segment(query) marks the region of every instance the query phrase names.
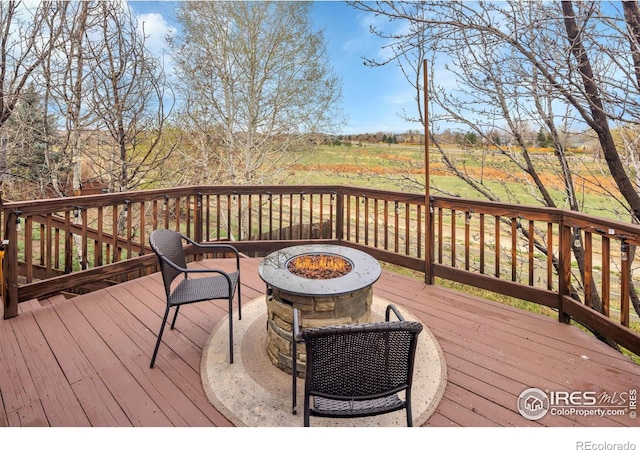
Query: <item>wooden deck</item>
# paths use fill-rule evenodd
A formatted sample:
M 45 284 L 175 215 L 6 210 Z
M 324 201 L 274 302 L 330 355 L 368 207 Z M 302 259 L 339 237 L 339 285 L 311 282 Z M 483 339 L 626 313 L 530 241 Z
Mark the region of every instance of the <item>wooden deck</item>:
M 164 307 L 160 274 L 152 275 L 69 300 L 60 297 L 37 303 L 27 301 L 18 317 L 0 323 L 0 426 L 22 427 L 28 426 L 75 427 L 102 426 L 231 426 L 230 422 L 208 402 L 201 383 L 200 366 L 202 348 L 215 325 L 226 315 L 225 302 L 208 302 L 184 307 L 175 330 L 166 330 L 155 368 L 149 370 L 149 362 Z M 384 271 L 373 292 L 408 309 L 429 327 L 440 343 L 447 361 L 448 379 L 444 397 L 426 425 L 439 427 L 458 426 L 639 426 L 640 419 L 631 419 L 628 414 L 617 417 L 547 416 L 537 421 L 526 420 L 517 411 L 517 398 L 524 389 L 532 387 L 553 391 L 591 391 L 618 394 L 640 387 L 640 366 L 578 329 L 547 318 Z M 242 294 L 245 302 L 264 293 L 264 285 L 256 273 L 260 259 L 242 259 Z

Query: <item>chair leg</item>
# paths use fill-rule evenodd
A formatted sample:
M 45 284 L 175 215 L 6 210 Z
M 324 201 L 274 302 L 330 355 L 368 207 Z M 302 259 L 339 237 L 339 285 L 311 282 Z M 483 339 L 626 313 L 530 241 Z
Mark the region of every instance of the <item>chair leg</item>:
M 304 427 L 309 427 L 310 425 L 310 414 L 307 395 L 305 392 L 305 397 L 304 416 L 303 423 Z
M 292 414 L 297 416 L 297 344 L 295 336 L 295 329 L 293 334 L 292 332 Z
M 242 318 L 241 313 L 241 295 L 240 280 L 238 279 L 237 291 L 238 299 L 238 312 L 239 320 L 243 319 Z
M 232 314 L 233 296 L 230 296 L 228 301 L 229 303 L 229 344 L 230 364 L 234 363 L 233 362 L 233 327 Z
M 150 366 L 150 368 L 153 368 L 162 337 L 164 328 L 168 317 L 170 307 L 167 305 L 160 329 L 155 347 L 151 361 Z
M 174 329 L 176 321 L 180 307 L 180 305 L 177 305 L 176 308 L 175 312 L 171 325 L 171 329 Z
M 405 404 L 407 419 L 407 426 L 409 427 L 413 427 L 412 413 L 411 408 L 411 391 L 407 389 L 406 394 Z

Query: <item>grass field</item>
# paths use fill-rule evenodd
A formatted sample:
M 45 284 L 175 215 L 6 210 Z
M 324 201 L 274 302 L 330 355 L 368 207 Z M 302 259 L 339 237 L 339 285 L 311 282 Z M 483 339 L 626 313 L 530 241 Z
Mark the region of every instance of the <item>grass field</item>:
M 367 146 L 324 146 L 306 156 L 290 173 L 289 182 L 303 184 L 346 184 L 409 192 L 424 192 L 424 147 L 398 144 L 365 145 Z M 487 151 L 449 148 L 446 155 L 462 170 L 490 190 L 503 202 L 541 206 L 538 195 L 529 177 L 505 156 Z M 625 203 L 615 191 L 612 180 L 604 174 L 601 166 L 591 155 L 577 153 L 570 159 L 578 200 L 585 213 L 617 220 L 628 221 Z M 464 198 L 487 199 L 445 167 L 441 153 L 432 148 L 430 155 L 430 182 L 432 195 L 456 195 Z M 558 173 L 558 163 L 551 152 L 541 151 L 533 155 L 540 174 L 559 208 L 568 208 L 562 180 Z

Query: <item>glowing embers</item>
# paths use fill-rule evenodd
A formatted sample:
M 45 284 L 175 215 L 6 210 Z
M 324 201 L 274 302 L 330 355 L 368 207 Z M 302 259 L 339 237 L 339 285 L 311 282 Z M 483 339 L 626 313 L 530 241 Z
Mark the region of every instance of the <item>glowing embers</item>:
M 347 259 L 337 255 L 325 254 L 302 254 L 291 259 L 287 264 L 287 268 L 291 273 L 304 278 L 322 280 L 331 279 L 341 277 L 352 271 L 352 265 Z

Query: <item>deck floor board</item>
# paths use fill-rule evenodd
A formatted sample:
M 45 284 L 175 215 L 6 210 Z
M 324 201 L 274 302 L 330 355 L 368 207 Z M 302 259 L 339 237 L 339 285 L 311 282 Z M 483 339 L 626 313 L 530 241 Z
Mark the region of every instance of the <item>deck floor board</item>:
M 148 368 L 164 309 L 164 291 L 160 274 L 151 275 L 68 300 L 59 298 L 21 305 L 21 316 L 0 322 L 0 426 L 231 426 L 230 421 L 208 401 L 201 383 L 200 362 L 203 348 L 211 332 L 228 315 L 225 301 L 207 302 L 183 307 L 174 330 L 166 326 L 155 369 Z M 517 412 L 517 397 L 528 386 L 549 390 L 593 390 L 599 392 L 619 392 L 640 386 L 640 366 L 578 328 L 559 323 L 553 319 L 441 287 L 424 285 L 423 281 L 385 271 L 374 287 L 374 293 L 406 309 L 426 324 L 438 340 L 446 360 L 448 381 L 442 401 L 425 425 L 437 427 L 606 426 L 639 426 L 640 420 L 628 417 L 566 417 L 549 415 L 537 421 L 527 421 Z M 264 295 L 265 286 L 258 276 L 259 258 L 244 258 L 242 262 L 242 304 Z M 207 260 L 193 263 L 193 267 L 205 267 L 220 263 L 230 270 L 232 261 Z M 234 320 L 237 320 L 237 303 L 234 303 Z

